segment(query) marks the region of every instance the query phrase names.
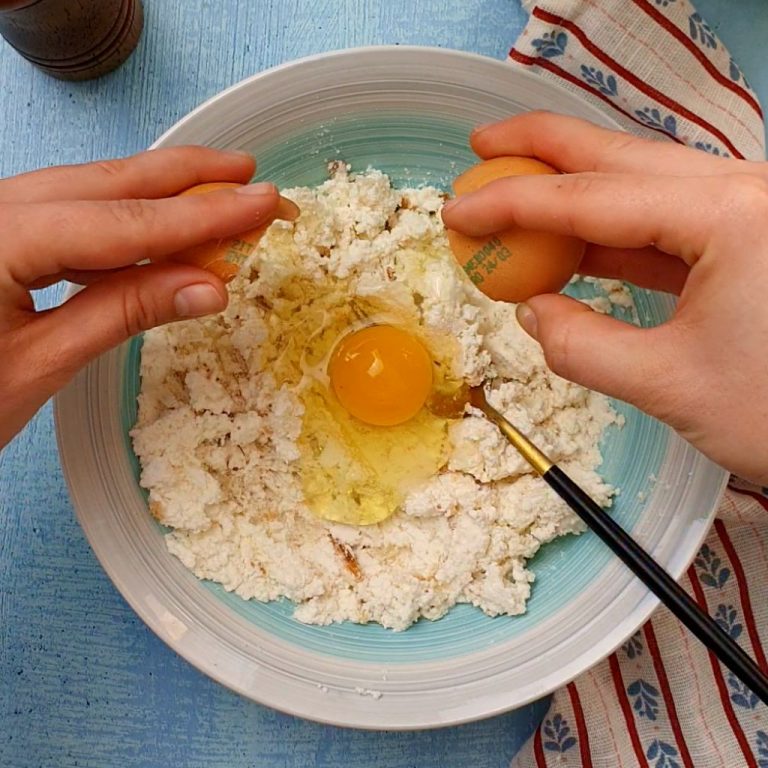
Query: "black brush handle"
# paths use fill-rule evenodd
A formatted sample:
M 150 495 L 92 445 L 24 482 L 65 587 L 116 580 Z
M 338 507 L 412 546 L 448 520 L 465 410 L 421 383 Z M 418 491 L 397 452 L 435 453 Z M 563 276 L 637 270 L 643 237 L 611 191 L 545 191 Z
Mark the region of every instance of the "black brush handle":
M 768 703 L 768 677 L 739 645 L 705 612 L 694 601 L 687 593 L 662 567 L 559 467 L 553 466 L 542 476 L 555 491 L 661 601 L 717 658 L 746 684 L 763 703 Z

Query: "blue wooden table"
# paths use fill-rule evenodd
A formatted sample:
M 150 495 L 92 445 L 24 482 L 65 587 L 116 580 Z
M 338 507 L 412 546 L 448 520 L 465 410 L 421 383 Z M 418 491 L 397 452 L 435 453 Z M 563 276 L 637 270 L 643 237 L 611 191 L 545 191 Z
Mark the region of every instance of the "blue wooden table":
M 359 768 L 500 768 L 506 766 L 547 705 L 461 727 L 420 733 L 371 733 L 347 731 L 298 720 L 251 703 L 209 681 L 157 640 L 131 611 L 102 572 L 75 522 L 57 460 L 50 409 L 46 407 L 0 457 L 0 768 L 80 768 L 182 766 L 189 768 L 301 768 L 312 766 Z M 0 45 L 0 177 L 42 166 L 127 154 L 140 150 L 193 107 L 222 88 L 261 69 L 300 56 L 337 48 L 380 43 L 421 44 L 457 48 L 502 58 L 526 20 L 517 0 L 192 0 L 146 0 L 147 27 L 138 50 L 121 70 L 96 82 L 72 85 L 51 80 L 33 69 L 4 45 Z M 698 6 L 724 40 L 767 105 L 768 69 L 760 63 L 768 33 L 768 7 L 763 0 L 699 0 Z M 42 304 L 56 302 L 59 288 L 44 292 Z

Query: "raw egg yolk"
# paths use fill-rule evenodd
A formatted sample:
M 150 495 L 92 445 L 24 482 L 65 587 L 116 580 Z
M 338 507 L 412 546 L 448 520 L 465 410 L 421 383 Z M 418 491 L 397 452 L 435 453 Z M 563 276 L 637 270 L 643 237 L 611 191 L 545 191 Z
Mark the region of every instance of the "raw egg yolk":
M 391 426 L 403 423 L 415 416 L 424 405 L 432 389 L 432 360 L 421 342 L 408 332 L 391 326 L 375 325 L 350 333 L 341 340 L 333 351 L 328 369 L 331 385 L 339 402 L 353 416 L 370 425 Z

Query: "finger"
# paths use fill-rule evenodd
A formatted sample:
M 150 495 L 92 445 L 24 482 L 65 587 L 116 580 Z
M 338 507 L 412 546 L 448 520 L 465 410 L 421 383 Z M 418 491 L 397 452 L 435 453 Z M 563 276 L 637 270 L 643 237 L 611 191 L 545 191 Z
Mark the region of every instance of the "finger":
M 119 273 L 120 269 L 113 270 L 66 270 L 53 275 L 40 278 L 34 281 L 26 287 L 30 290 L 40 290 L 63 281 L 83 286 L 91 284 L 105 277 Z
M 692 178 L 612 174 L 581 173 L 577 174 L 506 177 L 493 182 L 473 193 L 464 195 L 446 204 L 442 214 L 446 227 L 475 237 L 502 231 L 512 226 L 573 236 L 601 245 L 625 248 L 641 248 L 652 245 L 666 253 L 678 255 L 691 265 L 702 252 L 714 231 L 737 219 L 741 206 L 749 203 L 745 189 L 738 188 L 738 176 Z
M 239 262 L 253 251 L 264 235 L 273 218 L 292 220 L 298 215 L 299 210 L 295 203 L 285 198 L 281 198 L 274 216 L 258 227 L 238 235 L 239 243 L 235 246 L 231 240 L 225 244 L 221 240 L 211 241 L 171 256 L 170 261 L 189 264 L 203 268 L 214 273 L 226 283 L 230 282 L 239 272 Z M 196 191 L 195 194 L 204 193 Z
M 642 288 L 667 292 L 677 295 L 681 293 L 689 272 L 689 267 L 677 257 L 666 254 L 652 247 L 633 249 L 614 248 L 591 244 L 586 249 L 578 270 L 580 274 L 595 277 L 622 280 Z
M 214 181 L 226 181 L 242 183 L 249 181 L 255 170 L 255 162 L 248 153 L 222 151 L 200 146 L 185 146 L 148 151 L 126 158 L 84 164 L 55 167 L 0 180 L 0 202 L 17 203 L 46 202 L 58 200 L 113 200 L 125 198 L 157 198 L 168 197 L 197 184 Z
M 30 205 L 5 205 L 1 211 L 6 238 L 12 233 L 13 248 L 20 256 L 9 265 L 16 280 L 26 286 L 39 278 L 66 270 L 101 270 L 122 267 L 147 259 L 158 259 L 213 240 L 217 240 L 259 227 L 272 221 L 278 213 L 281 198 L 272 184 L 251 184 L 237 189 L 158 200 L 125 200 L 102 202 L 71 202 Z M 291 213 L 294 217 L 299 211 L 294 205 Z
M 543 295 L 531 299 L 518 307 L 518 319 L 525 330 L 541 344 L 548 365 L 554 373 L 576 383 L 630 403 L 653 415 L 666 415 L 674 384 L 671 380 L 672 370 L 677 368 L 668 338 L 669 326 L 641 329 L 613 318 L 594 312 L 582 303 L 561 295 Z
M 90 285 L 56 309 L 36 315 L 24 329 L 26 346 L 35 354 L 35 350 L 45 350 L 46 360 L 36 362 L 38 375 L 43 377 L 46 393 L 50 395 L 67 382 L 76 371 L 100 354 L 141 332 L 153 327 L 177 320 L 220 312 L 227 305 L 227 292 L 220 280 L 209 273 L 194 267 L 165 264 L 135 266 Z
M 472 148 L 483 159 L 507 155 L 518 155 L 537 158 L 565 172 L 591 171 L 691 176 L 743 172 L 761 165 L 717 156 L 676 144 L 639 138 L 625 132 L 602 128 L 584 120 L 548 112 L 529 112 L 476 130 L 471 137 Z

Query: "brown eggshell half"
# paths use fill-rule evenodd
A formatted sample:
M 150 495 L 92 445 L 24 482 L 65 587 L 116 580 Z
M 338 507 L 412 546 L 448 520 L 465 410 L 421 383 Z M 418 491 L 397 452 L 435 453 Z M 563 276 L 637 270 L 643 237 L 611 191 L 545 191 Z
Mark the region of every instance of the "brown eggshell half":
M 448 230 L 449 243 L 455 257 L 477 288 L 492 299 L 513 302 L 522 302 L 537 294 L 559 292 L 566 285 L 576 271 L 583 256 L 585 243 L 577 238 L 528 230 L 514 226 L 501 232 L 481 237 L 471 237 L 453 230 Z M 537 159 L 521 157 L 498 157 L 475 165 L 455 179 L 453 187 L 457 196 L 473 192 L 498 179 L 511 176 L 542 174 L 558 174 L 557 170 Z

